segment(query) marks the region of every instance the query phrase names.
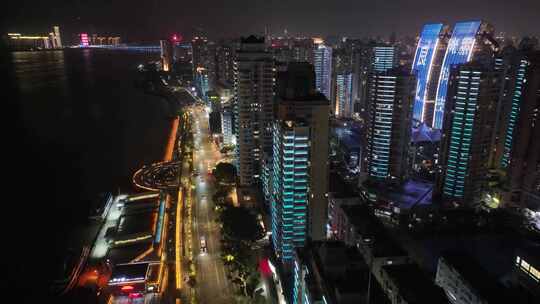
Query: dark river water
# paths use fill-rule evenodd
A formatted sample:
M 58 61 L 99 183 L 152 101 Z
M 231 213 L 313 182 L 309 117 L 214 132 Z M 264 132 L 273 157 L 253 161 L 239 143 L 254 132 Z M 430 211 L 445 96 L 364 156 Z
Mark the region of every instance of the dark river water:
M 3 215 L 15 221 L 7 223 L 6 228 L 13 238 L 7 238 L 13 247 L 13 261 L 10 265 L 15 273 L 41 276 L 44 286 L 49 278 L 56 277 L 58 265 L 63 263 L 67 248 L 79 229 L 87 224 L 87 218 L 91 203 L 102 192 L 134 191 L 130 178 L 134 171 L 144 164 L 162 159 L 171 123 L 169 109 L 165 100 L 145 94 L 134 85 L 140 75 L 136 69 L 139 64 L 157 59 L 157 54 L 130 53 L 121 51 L 85 50 L 66 50 L 62 51 L 6 53 L 9 103 L 13 108 L 5 108 L 4 119 L 8 118 L 9 136 L 4 139 L 4 149 L 10 149 L 4 173 L 11 183 L 5 184 L 2 191 L 9 191 L 11 195 L 3 203 L 11 205 Z

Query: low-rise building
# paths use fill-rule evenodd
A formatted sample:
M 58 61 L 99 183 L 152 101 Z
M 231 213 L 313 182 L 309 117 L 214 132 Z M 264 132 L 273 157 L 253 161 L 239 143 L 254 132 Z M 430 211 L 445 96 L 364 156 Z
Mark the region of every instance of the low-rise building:
M 314 242 L 303 248 L 296 248 L 295 253 L 293 276 L 293 288 L 292 303 L 297 304 L 317 303 L 324 304 L 336 303 L 334 304 L 363 303 L 366 299 L 366 295 L 369 272 L 363 259 L 354 247 L 348 247 L 342 242 L 329 241 L 331 242 Z
M 443 288 L 449 300 L 453 304 L 480 304 L 507 303 L 502 292 L 505 288 L 500 284 L 470 256 L 463 253 L 455 252 L 446 252 L 439 258 L 435 283 L 442 288 Z
M 447 304 L 449 303 L 442 289 L 434 284 L 432 280 L 422 272 L 420 268 L 415 264 L 404 264 L 400 265 L 386 265 L 381 268 L 381 283 L 382 287 L 392 304 Z
M 519 286 L 519 291 L 524 297 L 527 303 L 540 303 L 540 246 L 527 246 L 529 247 L 518 248 L 516 251 L 513 275 L 514 282 Z

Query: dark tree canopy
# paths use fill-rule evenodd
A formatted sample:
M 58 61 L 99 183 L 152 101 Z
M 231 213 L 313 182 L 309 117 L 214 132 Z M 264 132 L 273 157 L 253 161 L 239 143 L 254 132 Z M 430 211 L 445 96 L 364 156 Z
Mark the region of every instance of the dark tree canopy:
M 227 207 L 221 214 L 221 219 L 223 223 L 223 230 L 230 238 L 243 241 L 252 242 L 258 240 L 264 235 L 261 227 L 258 223 L 255 215 L 250 212 L 247 208 L 241 207 Z
M 234 183 L 236 178 L 236 169 L 232 164 L 228 163 L 220 162 L 216 167 L 213 172 L 214 176 L 218 182 L 229 183 Z

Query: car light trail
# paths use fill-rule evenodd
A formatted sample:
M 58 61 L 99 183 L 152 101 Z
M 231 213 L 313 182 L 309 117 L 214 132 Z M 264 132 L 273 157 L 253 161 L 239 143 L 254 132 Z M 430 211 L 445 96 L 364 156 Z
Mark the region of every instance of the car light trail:
M 179 124 L 179 118 L 177 117 L 173 122 L 172 128 L 166 150 L 165 149 L 164 161 L 171 161 L 174 149 L 175 142 L 176 140 L 177 132 Z
M 181 218 L 182 206 L 183 192 L 182 187 L 179 187 L 177 204 L 176 213 L 176 231 L 175 235 L 176 239 L 175 255 L 176 277 L 176 288 L 179 290 L 182 286 L 182 275 L 181 271 L 182 271 L 180 255 L 180 249 L 182 245 L 181 242 L 181 228 L 180 224 Z

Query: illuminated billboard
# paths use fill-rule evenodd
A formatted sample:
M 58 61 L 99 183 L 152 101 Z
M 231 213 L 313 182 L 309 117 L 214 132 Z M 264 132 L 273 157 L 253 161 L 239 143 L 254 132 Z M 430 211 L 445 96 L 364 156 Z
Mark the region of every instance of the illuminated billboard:
M 438 84 L 435 102 L 433 128 L 438 129 L 442 129 L 445 102 L 448 86 L 450 70 L 453 65 L 461 64 L 470 61 L 473 53 L 477 33 L 481 24 L 481 21 L 471 21 L 469 22 L 461 22 L 456 24 L 451 37 L 448 43 L 447 49 L 444 57 L 440 74 Z
M 417 47 L 412 67 L 412 73 L 417 76 L 416 96 L 415 97 L 413 112 L 413 118 L 423 122 L 425 100 L 427 95 L 427 85 L 429 84 L 433 62 L 439 41 L 439 36 L 443 27 L 443 23 L 437 23 L 435 24 L 428 24 L 424 25 Z

